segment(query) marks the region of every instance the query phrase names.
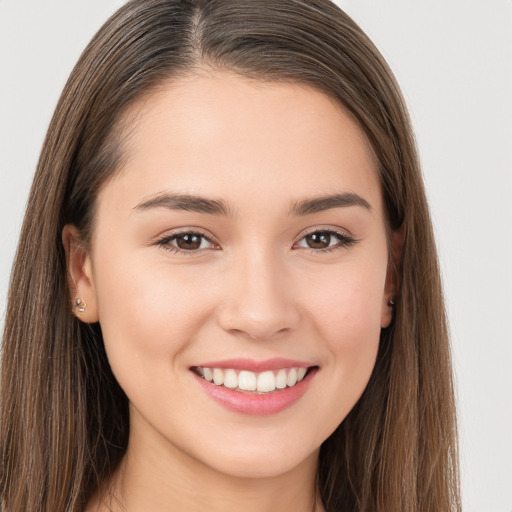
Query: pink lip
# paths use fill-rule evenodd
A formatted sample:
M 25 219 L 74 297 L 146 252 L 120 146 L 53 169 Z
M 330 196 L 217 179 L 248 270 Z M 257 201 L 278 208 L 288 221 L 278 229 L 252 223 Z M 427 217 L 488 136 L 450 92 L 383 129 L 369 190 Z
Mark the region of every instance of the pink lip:
M 198 383 L 207 394 L 217 402 L 229 410 L 242 414 L 264 416 L 277 413 L 289 407 L 301 398 L 306 392 L 311 382 L 319 369 L 315 367 L 310 369 L 302 381 L 291 387 L 264 394 L 246 393 L 226 388 L 222 386 L 218 386 L 193 373 L 195 378 Z M 206 367 L 219 367 L 216 362 L 215 366 L 204 365 Z M 226 366 L 226 368 L 233 368 L 232 366 Z M 238 364 L 233 366 L 239 368 Z M 269 369 L 267 365 L 264 369 Z M 297 366 L 295 363 L 291 366 Z
M 259 361 L 241 358 L 234 359 L 230 359 L 220 361 L 206 362 L 196 366 L 206 368 L 234 369 L 251 371 L 257 373 L 265 371 L 296 367 L 297 368 L 307 368 L 315 365 L 310 363 L 283 358 L 275 358 Z

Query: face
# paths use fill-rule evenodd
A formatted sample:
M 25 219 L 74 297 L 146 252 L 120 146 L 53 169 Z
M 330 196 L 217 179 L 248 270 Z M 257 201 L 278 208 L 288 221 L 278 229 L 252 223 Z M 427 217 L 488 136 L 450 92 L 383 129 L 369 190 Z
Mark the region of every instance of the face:
M 320 92 L 298 85 L 251 82 L 234 74 L 220 72 L 203 77 L 194 76 L 171 83 L 131 109 L 126 122 L 131 125 L 124 168 L 102 188 L 97 200 L 97 217 L 89 253 L 80 263 L 71 263 L 77 291 L 89 304 L 81 319 L 100 322 L 110 365 L 130 401 L 130 449 L 146 445 L 231 475 L 270 476 L 289 471 L 317 454 L 320 445 L 344 419 L 363 392 L 374 367 L 381 329 L 390 322 L 387 236 L 376 163 L 361 129 L 337 104 Z

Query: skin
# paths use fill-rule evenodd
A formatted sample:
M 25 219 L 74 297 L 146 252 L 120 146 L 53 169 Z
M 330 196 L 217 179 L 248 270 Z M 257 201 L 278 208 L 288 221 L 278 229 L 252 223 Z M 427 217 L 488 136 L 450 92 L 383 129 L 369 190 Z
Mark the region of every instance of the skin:
M 393 281 L 388 274 L 388 249 L 380 183 L 374 157 L 362 130 L 334 101 L 316 90 L 300 85 L 253 82 L 229 72 L 215 71 L 170 82 L 130 110 L 125 119 L 131 127 L 125 164 L 118 174 L 103 186 L 97 200 L 97 218 L 90 248 L 84 253 L 76 228 L 67 225 L 63 233 L 74 295 L 87 301 L 86 312 L 76 314 L 85 322 L 100 321 L 111 368 L 130 401 L 130 437 L 128 451 L 111 486 L 111 510 L 193 511 L 310 511 L 314 508 L 315 478 L 319 448 L 355 405 L 370 377 L 375 362 L 381 328 L 390 324 L 392 312 L 387 302 L 393 294 Z M 261 361 L 278 356 L 303 361 L 319 367 L 304 395 L 288 409 L 266 416 L 253 416 L 230 411 L 212 400 L 198 385 L 190 367 L 237 356 Z M 136 207 L 161 193 L 190 194 L 225 202 L 230 215 Z M 313 198 L 346 193 L 357 194 L 369 204 L 338 207 L 302 215 L 289 213 L 295 203 Z M 176 238 L 160 245 L 159 240 L 178 231 L 204 234 L 199 250 L 176 252 Z M 328 251 L 308 247 L 308 232 L 334 230 L 355 240 L 348 244 L 331 234 Z M 96 496 L 87 510 L 108 510 L 107 503 Z

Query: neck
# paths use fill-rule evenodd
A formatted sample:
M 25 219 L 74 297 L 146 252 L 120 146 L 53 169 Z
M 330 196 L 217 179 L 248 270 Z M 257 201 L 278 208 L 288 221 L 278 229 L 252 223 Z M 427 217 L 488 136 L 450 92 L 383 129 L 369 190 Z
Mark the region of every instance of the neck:
M 207 510 L 211 512 L 227 512 L 243 510 L 247 512 L 320 512 L 324 510 L 317 496 L 316 487 L 316 475 L 318 459 L 318 451 L 314 452 L 298 466 L 282 474 L 260 477 L 241 477 L 219 472 L 168 443 L 151 442 L 146 438 L 138 439 L 132 431 L 127 452 L 107 491 L 103 494 L 103 498 L 96 497 L 88 508 L 88 512 L 140 512 L 150 510 L 154 512 L 167 512 L 181 510 L 196 512 Z

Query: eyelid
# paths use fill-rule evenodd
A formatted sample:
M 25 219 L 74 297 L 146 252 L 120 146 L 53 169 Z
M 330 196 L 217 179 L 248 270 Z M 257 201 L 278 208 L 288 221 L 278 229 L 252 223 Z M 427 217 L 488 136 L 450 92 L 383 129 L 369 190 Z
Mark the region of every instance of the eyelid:
M 206 232 L 202 228 L 192 227 L 183 227 L 168 231 L 157 237 L 153 244 L 171 252 L 174 252 L 187 255 L 193 255 L 203 251 L 215 249 L 216 250 L 220 249 L 220 245 L 214 236 Z M 171 244 L 170 241 L 182 235 L 187 235 L 185 234 L 197 235 L 208 241 L 213 247 L 205 249 L 185 250 Z
M 152 244 L 159 246 L 168 251 L 187 255 L 192 255 L 197 254 L 206 250 L 219 250 L 221 247 L 213 235 L 206 233 L 204 229 L 195 227 L 184 227 L 166 232 L 158 237 Z M 315 226 L 307 229 L 298 236 L 293 244 L 293 248 L 299 248 L 298 243 L 303 240 L 306 236 L 316 233 L 327 233 L 338 237 L 338 243 L 331 247 L 321 249 L 317 248 L 299 247 L 303 249 L 316 253 L 323 252 L 329 252 L 333 250 L 344 248 L 348 246 L 353 245 L 359 241 L 347 230 L 342 228 L 331 226 Z M 174 239 L 185 234 L 196 235 L 201 237 L 210 243 L 212 247 L 187 250 L 170 243 Z
M 354 236 L 347 230 L 343 228 L 333 226 L 329 226 L 319 225 L 321 226 L 316 226 L 308 228 L 302 232 L 298 235 L 297 240 L 300 240 L 306 236 L 313 233 L 320 232 L 328 232 L 340 235 L 347 238 L 354 239 Z
M 307 229 L 300 234 L 293 246 L 295 248 L 308 251 L 315 254 L 329 252 L 339 249 L 342 249 L 354 245 L 359 242 L 348 230 L 342 228 L 331 226 L 316 226 Z M 302 241 L 305 237 L 315 233 L 328 233 L 335 236 L 338 236 L 338 243 L 333 246 L 322 248 L 314 248 L 298 246 L 298 243 Z

